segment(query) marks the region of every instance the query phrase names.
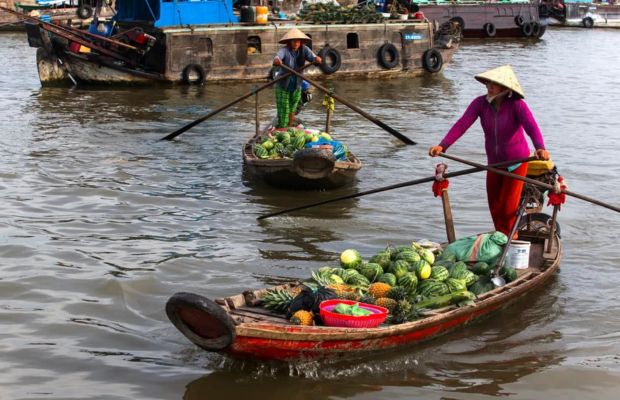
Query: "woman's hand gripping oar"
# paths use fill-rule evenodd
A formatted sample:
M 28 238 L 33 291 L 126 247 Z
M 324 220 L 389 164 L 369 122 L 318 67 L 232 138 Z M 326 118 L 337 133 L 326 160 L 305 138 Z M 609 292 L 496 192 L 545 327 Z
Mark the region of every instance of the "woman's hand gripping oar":
M 355 105 L 316 82 L 308 78 L 285 65 L 281 65 L 281 68 L 296 75 L 297 77 L 306 81 L 317 88 L 358 113 L 370 121 L 377 125 L 403 142 L 408 145 L 414 145 L 417 143 L 386 124 L 367 113 Z
M 171 140 L 190 129 L 226 109 L 267 88 L 273 85 L 279 81 L 291 75 L 291 72 L 288 72 L 265 84 L 256 88 L 253 90 L 234 100 L 212 111 L 206 115 L 188 124 L 164 137 L 159 140 Z M 307 64 L 298 70 L 301 71 L 314 64 Z M 289 69 L 295 73 L 298 71 Z
M 334 202 L 359 197 L 370 194 L 377 193 L 398 188 L 415 185 L 428 182 L 433 182 L 436 178 L 435 174 L 433 176 L 405 182 L 356 193 L 349 195 L 331 199 L 311 204 L 295 207 L 268 214 L 262 215 L 256 218 L 259 220 L 291 212 L 314 207 Z M 443 178 L 449 178 L 478 172 L 484 170 L 484 169 L 480 167 L 473 168 L 446 174 Z M 528 162 L 536 159 L 536 156 L 523 159 L 515 160 L 494 164 L 491 166 L 495 167 L 499 167 L 512 165 L 518 163 Z
M 552 185 L 544 183 L 534 179 L 514 174 L 504 170 L 497 169 L 495 164 L 488 166 L 467 160 L 441 152 L 437 155 L 462 163 L 480 168 L 501 175 L 513 178 L 540 187 L 550 190 L 551 192 L 555 192 L 555 187 Z M 590 197 L 572 192 L 562 188 L 561 193 L 562 193 L 609 209 L 620 213 L 620 207 L 615 206 Z

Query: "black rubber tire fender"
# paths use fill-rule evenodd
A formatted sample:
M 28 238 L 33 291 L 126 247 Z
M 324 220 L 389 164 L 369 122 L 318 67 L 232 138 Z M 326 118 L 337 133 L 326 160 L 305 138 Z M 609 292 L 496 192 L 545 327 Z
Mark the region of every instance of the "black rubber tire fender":
M 182 80 L 185 84 L 190 85 L 200 85 L 204 83 L 205 79 L 205 71 L 203 67 L 198 64 L 189 64 L 185 66 L 182 72 Z M 195 79 L 192 78 L 192 74 L 196 75 Z
M 533 32 L 533 24 L 530 22 L 525 22 L 521 27 L 522 32 L 525 37 L 531 37 Z
M 584 17 L 582 21 L 583 27 L 588 28 L 588 29 L 593 27 L 594 22 L 592 18 L 590 17 Z
M 553 217 L 545 213 L 532 213 L 527 215 L 523 215 L 519 223 L 519 230 L 523 230 L 527 227 L 528 215 L 531 220 L 531 226 L 534 230 L 539 231 L 543 229 L 548 233 L 550 223 Z M 555 228 L 556 234 L 561 238 L 561 228 L 559 224 L 556 219 Z
M 83 4 L 79 5 L 76 11 L 76 15 L 81 19 L 86 19 L 90 18 L 93 14 L 93 7 L 89 4 Z
M 318 55 L 321 57 L 322 61 L 319 67 L 325 74 L 332 74 L 336 72 L 341 68 L 342 58 L 338 50 L 334 48 L 329 46 L 325 46 L 320 50 Z M 332 62 L 328 64 L 327 61 L 329 58 Z
M 202 348 L 209 351 L 217 351 L 225 349 L 233 343 L 235 338 L 235 323 L 227 312 L 219 305 L 213 301 L 207 298 L 196 294 L 184 292 L 180 292 L 173 295 L 167 302 L 165 307 L 168 318 L 177 329 L 193 343 Z
M 483 30 L 487 38 L 488 37 L 493 37 L 496 35 L 497 31 L 495 25 L 492 23 L 488 22 L 483 25 Z
M 440 52 L 436 48 L 432 48 L 427 50 L 423 53 L 422 62 L 424 69 L 431 73 L 435 73 L 440 71 L 443 65 L 443 58 Z
M 336 160 L 331 150 L 306 148 L 295 152 L 293 160 L 293 171 L 300 176 L 307 179 L 319 179 L 324 178 L 330 175 L 334 168 Z
M 392 69 L 396 67 L 399 63 L 400 59 L 399 58 L 399 54 L 398 50 L 394 44 L 388 42 L 384 44 L 379 48 L 378 55 L 378 60 L 381 66 L 387 69 Z
M 466 30 L 465 29 L 465 23 L 463 18 L 459 16 L 457 16 L 450 18 L 449 22 L 458 22 L 460 26 L 462 31 Z
M 517 15 L 514 19 L 516 25 L 520 27 L 522 27 L 524 25 L 525 21 L 524 17 L 521 15 Z
M 535 37 L 539 37 L 541 34 L 541 26 L 539 22 L 533 21 L 535 22 L 531 22 L 532 26 L 532 36 Z

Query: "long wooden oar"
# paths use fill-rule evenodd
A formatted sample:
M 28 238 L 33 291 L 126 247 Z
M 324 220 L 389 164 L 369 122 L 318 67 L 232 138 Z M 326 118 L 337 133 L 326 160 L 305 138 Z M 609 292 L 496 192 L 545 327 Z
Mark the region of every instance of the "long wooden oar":
M 206 115 L 188 124 L 164 137 L 159 140 L 171 140 L 190 129 L 226 109 L 267 88 L 273 85 L 279 81 L 291 75 L 290 72 L 280 76 L 273 80 L 263 85 L 258 87 L 238 98 L 212 111 Z M 307 64 L 298 70 L 301 71 L 313 64 Z M 297 71 L 290 69 L 295 74 Z
M 415 145 L 415 142 L 401 133 L 376 118 L 367 113 L 355 105 L 316 82 L 308 78 L 283 64 L 280 66 L 285 70 L 292 73 L 316 87 L 323 92 L 327 94 L 358 113 L 370 121 L 377 125 L 403 142 L 408 145 Z
M 553 191 L 555 190 L 554 186 L 549 184 L 544 183 L 537 180 L 511 173 L 504 170 L 497 169 L 495 165 L 488 166 L 467 160 L 443 153 L 439 153 L 440 156 L 462 163 L 480 168 L 494 173 L 523 181 L 530 184 L 534 185 Z M 620 213 L 620 208 L 589 197 L 566 190 L 562 190 L 562 193 L 612 210 Z
M 405 182 L 382 187 L 327 200 L 319 202 L 282 210 L 277 212 L 267 214 L 257 217 L 258 220 L 267 218 L 291 212 L 314 207 L 334 202 L 359 197 L 366 195 L 385 191 L 434 181 L 436 177 L 433 174 L 433 176 Z M 485 170 L 481 167 L 477 167 L 446 174 L 444 178 L 449 178 L 473 173 Z M 536 156 L 522 159 L 503 162 L 491 165 L 494 167 L 498 167 L 507 166 L 519 163 L 528 162 L 536 159 Z

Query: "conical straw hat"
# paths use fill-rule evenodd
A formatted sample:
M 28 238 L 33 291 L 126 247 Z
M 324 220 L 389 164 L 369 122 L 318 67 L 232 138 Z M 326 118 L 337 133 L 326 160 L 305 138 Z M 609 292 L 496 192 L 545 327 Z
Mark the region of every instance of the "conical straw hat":
M 475 76 L 475 78 L 482 83 L 486 83 L 488 81 L 498 84 L 511 90 L 522 98 L 525 98 L 524 93 L 511 66 L 509 65 L 504 65 L 484 72 Z
M 280 39 L 279 43 L 284 44 L 289 40 L 292 40 L 297 39 L 310 42 L 311 38 L 306 35 L 300 30 L 297 28 L 293 28 L 286 32 L 286 34 Z

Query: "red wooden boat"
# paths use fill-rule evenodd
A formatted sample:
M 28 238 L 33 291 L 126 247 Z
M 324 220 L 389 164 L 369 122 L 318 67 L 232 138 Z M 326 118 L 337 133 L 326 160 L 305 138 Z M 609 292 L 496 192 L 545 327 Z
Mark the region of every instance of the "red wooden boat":
M 561 256 L 561 243 L 556 231 L 547 229 L 548 225 L 535 221 L 525 225 L 518 237 L 531 242 L 529 268 L 518 270 L 518 279 L 478 296 L 472 305 L 460 307 L 455 305 L 426 312 L 420 320 L 397 325 L 382 325 L 376 328 L 344 328 L 321 326 L 294 326 L 280 314 L 275 314 L 262 307 L 260 298 L 267 290 L 249 291 L 235 296 L 212 300 L 196 294 L 178 293 L 171 297 L 166 306 L 166 311 L 171 321 L 190 341 L 206 350 L 225 353 L 233 356 L 272 360 L 316 359 L 369 353 L 413 344 L 433 338 L 482 318 L 500 310 L 533 291 L 547 286 L 557 271 Z M 301 283 L 294 282 L 282 286 L 287 288 Z

